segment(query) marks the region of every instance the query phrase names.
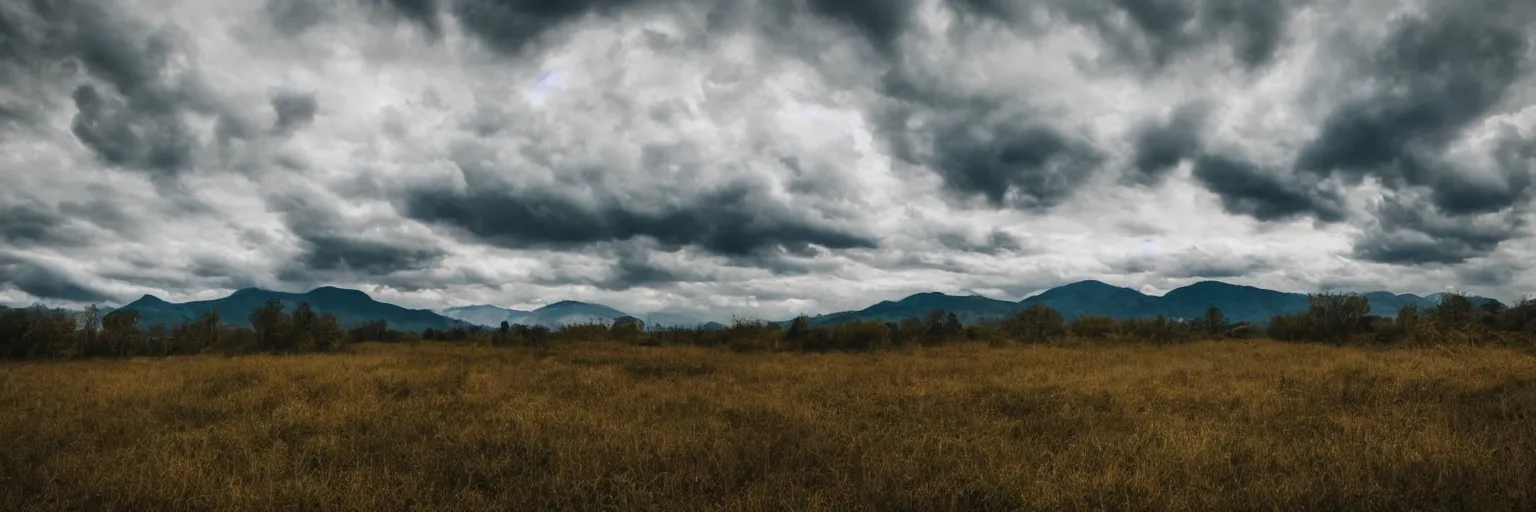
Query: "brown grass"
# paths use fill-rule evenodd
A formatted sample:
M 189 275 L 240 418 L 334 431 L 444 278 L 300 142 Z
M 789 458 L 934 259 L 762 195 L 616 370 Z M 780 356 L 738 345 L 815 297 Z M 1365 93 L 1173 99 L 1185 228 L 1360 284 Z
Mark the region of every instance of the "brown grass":
M 595 345 L 562 347 L 549 352 L 447 345 L 361 345 L 348 355 L 255 356 L 0 364 L 0 502 L 24 510 L 503 510 L 611 509 L 880 510 L 985 509 L 1204 510 L 1410 509 L 1507 510 L 1536 508 L 1536 356 L 1506 349 L 1359 349 L 1255 341 L 1167 346 L 1010 347 L 960 346 L 867 354 L 738 354 L 722 350 Z

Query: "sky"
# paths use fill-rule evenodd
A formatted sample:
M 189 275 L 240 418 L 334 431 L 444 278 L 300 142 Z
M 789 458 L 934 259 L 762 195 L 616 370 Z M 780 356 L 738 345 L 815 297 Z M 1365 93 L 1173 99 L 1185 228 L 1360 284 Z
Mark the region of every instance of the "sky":
M 754 0 L 0 0 L 0 304 L 122 304 L 149 293 L 171 301 L 215 298 L 247 286 L 298 292 L 329 284 L 363 290 L 381 300 L 424 309 L 483 303 L 524 309 L 568 299 L 598 302 L 629 311 L 776 318 L 853 309 L 927 290 L 1017 300 L 1055 285 L 1091 278 L 1156 294 L 1204 279 L 1293 291 L 1463 291 L 1512 301 L 1536 290 L 1531 224 L 1536 138 L 1536 3 L 1519 0 Z

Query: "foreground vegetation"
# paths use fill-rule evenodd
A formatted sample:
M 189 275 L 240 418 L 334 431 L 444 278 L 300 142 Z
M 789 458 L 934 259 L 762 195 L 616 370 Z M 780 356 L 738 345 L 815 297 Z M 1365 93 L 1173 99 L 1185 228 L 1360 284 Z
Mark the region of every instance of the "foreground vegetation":
M 1536 507 L 1536 357 L 1522 350 L 1485 347 L 1369 348 L 1262 341 L 1088 344 L 1077 346 L 959 343 L 867 353 L 748 353 L 686 346 L 646 347 L 609 342 L 504 349 L 460 343 L 356 344 L 337 354 L 172 357 L 0 363 L 0 502 L 20 510 L 562 510 L 770 510 L 1067 509 L 1134 510 L 1251 509 L 1529 510 Z

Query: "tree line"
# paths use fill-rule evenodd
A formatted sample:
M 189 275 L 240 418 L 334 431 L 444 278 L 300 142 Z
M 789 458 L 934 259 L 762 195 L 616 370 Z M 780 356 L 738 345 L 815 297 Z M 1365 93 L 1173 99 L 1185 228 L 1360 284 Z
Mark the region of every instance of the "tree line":
M 334 314 L 318 313 L 307 303 L 299 303 L 290 313 L 274 298 L 250 312 L 247 326 L 226 326 L 216 310 L 175 326 L 153 325 L 141 329 L 138 311 L 120 310 L 104 314 L 92 306 L 80 314 L 38 306 L 0 311 L 0 356 L 14 359 L 47 358 L 153 356 L 204 353 L 293 353 L 337 351 L 350 341 L 454 341 L 499 346 L 547 346 L 554 343 L 612 341 L 642 345 L 687 345 L 728 348 L 739 351 L 863 351 L 964 341 L 1037 344 L 1076 340 L 1165 343 L 1266 337 L 1282 341 L 1346 344 L 1476 344 L 1491 343 L 1536 345 L 1536 301 L 1525 300 L 1511 307 L 1492 300 L 1477 305 L 1466 295 L 1448 294 L 1433 308 L 1403 307 L 1392 317 L 1372 314 L 1367 298 L 1354 294 L 1322 293 L 1310 295 L 1306 311 L 1275 316 L 1264 326 L 1231 321 L 1214 305 L 1198 318 L 1156 317 L 1119 319 L 1103 316 L 1084 316 L 1069 320 L 1048 305 L 1035 304 L 1007 317 L 983 319 L 966 326 L 954 312 L 938 310 L 892 322 L 866 321 L 832 326 L 815 326 L 803 315 L 784 324 L 740 318 L 723 328 L 663 328 L 647 330 L 643 321 L 627 316 L 611 321 L 549 327 L 503 323 L 497 328 L 466 326 L 411 333 L 392 330 L 384 320 L 365 322 L 344 330 Z
M 132 308 L 104 313 L 94 305 L 79 313 L 41 306 L 0 310 L 0 357 L 15 359 L 48 358 L 156 356 L 205 353 L 283 353 L 328 352 L 340 349 L 349 341 L 389 339 L 399 334 L 388 330 L 383 321 L 369 322 L 345 331 L 334 314 L 317 312 L 308 302 L 299 303 L 289 312 L 280 301 L 274 298 L 253 309 L 248 317 L 248 326 L 228 326 L 217 310 L 206 311 L 197 318 L 174 325 L 154 324 L 141 327 L 141 314 Z
M 1034 344 L 1078 340 L 1117 342 L 1176 343 L 1209 340 L 1239 340 L 1265 337 L 1281 341 L 1363 345 L 1508 344 L 1536 347 L 1536 301 L 1526 299 L 1511 307 L 1492 300 L 1477 304 L 1465 294 L 1445 294 L 1437 306 L 1425 308 L 1410 305 L 1399 309 L 1392 317 L 1372 313 L 1368 299 L 1357 294 L 1321 293 L 1309 295 L 1306 311 L 1273 316 L 1266 325 L 1231 321 L 1217 306 L 1211 306 L 1198 318 L 1153 317 L 1120 319 L 1104 316 L 1083 316 L 1069 320 L 1048 305 L 1035 304 L 1007 317 L 983 319 L 966 326 L 953 311 L 934 310 L 922 317 L 911 316 L 894 322 L 867 321 L 831 326 L 812 326 L 808 317 L 800 316 L 785 324 L 738 318 L 724 329 L 681 328 L 644 329 L 642 322 L 629 316 L 609 324 L 568 325 L 555 330 L 502 323 L 501 329 L 479 334 L 469 331 L 458 339 L 501 345 L 537 345 L 554 341 L 586 341 L 609 340 L 649 345 L 675 344 L 730 348 L 743 351 L 859 351 L 960 341 L 978 341 L 996 345 L 1015 343 Z

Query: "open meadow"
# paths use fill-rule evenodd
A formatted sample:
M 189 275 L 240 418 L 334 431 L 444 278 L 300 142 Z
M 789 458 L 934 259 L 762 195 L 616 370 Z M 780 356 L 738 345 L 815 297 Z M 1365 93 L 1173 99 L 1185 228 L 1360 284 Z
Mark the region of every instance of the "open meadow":
M 1536 357 L 1527 351 L 1477 347 L 1361 348 L 1253 340 L 1166 345 L 990 346 L 974 343 L 862 353 L 738 353 L 722 349 L 577 343 L 542 349 L 440 343 L 358 344 L 339 354 L 215 356 L 0 363 L 0 503 L 23 510 L 993 510 L 1082 509 L 1105 510 L 1530 510 L 1536 507 Z

